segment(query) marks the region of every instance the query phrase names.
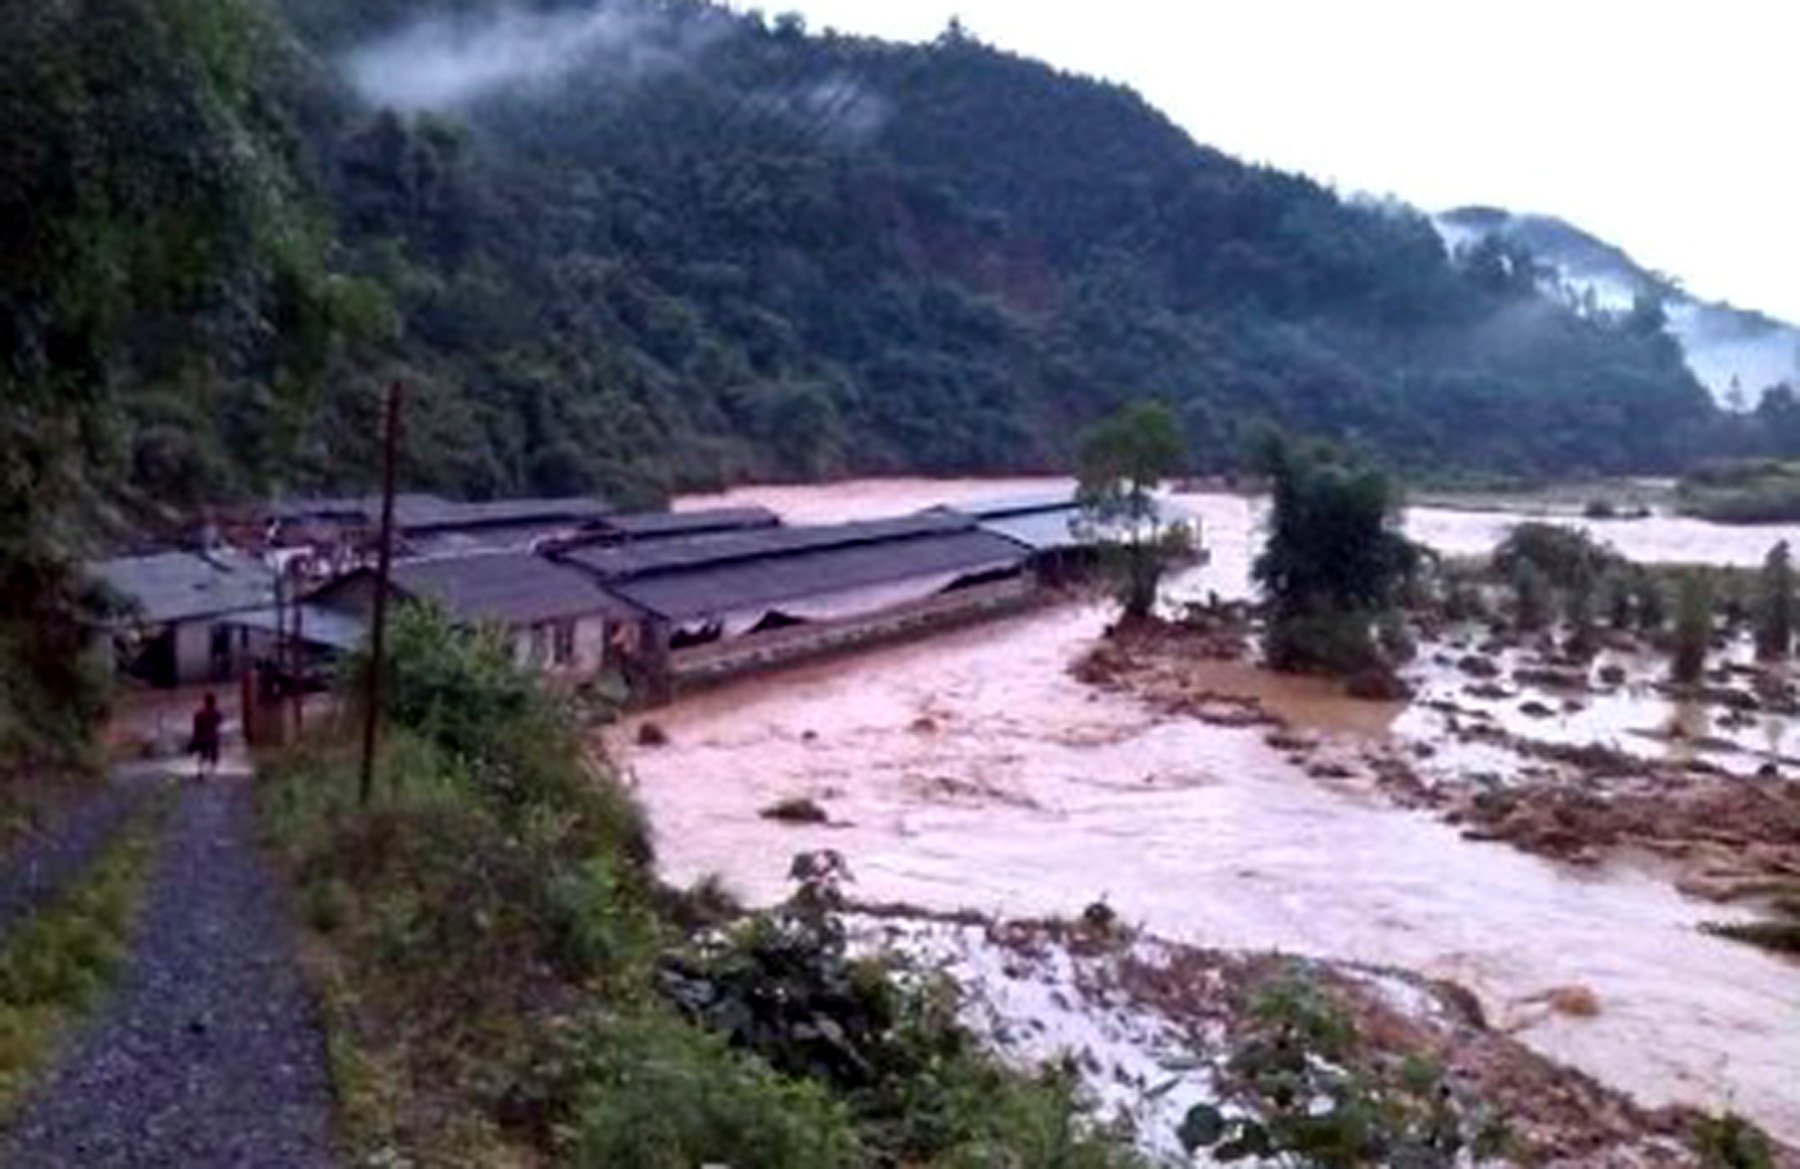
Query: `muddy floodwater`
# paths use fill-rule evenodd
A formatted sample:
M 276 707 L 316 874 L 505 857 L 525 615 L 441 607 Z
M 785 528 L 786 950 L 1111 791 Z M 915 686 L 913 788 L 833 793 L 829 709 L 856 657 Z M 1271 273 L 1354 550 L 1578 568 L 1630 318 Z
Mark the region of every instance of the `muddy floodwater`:
M 1538 1049 L 1652 1103 L 1683 1102 L 1742 1111 L 1788 1141 L 1800 1141 L 1800 966 L 1699 932 L 1699 922 L 1732 918 L 1735 911 L 1686 899 L 1646 860 L 1578 870 L 1494 844 L 1472 843 L 1428 814 L 1396 810 L 1372 792 L 1312 779 L 1252 728 L 1227 728 L 1156 714 L 1129 697 L 1080 684 L 1067 667 L 1100 634 L 1108 615 L 1097 605 L 1067 605 L 869 654 L 739 682 L 654 713 L 670 744 L 637 749 L 627 725 L 614 740 L 650 811 L 666 873 L 679 882 L 718 872 L 737 893 L 760 903 L 784 896 L 789 859 L 800 850 L 834 848 L 849 860 L 858 897 L 1011 915 L 1072 914 L 1101 897 L 1123 916 L 1169 938 L 1221 948 L 1269 948 L 1398 966 L 1460 982 L 1480 995 L 1491 1019 Z M 1045 481 L 904 481 L 734 491 L 729 500 L 763 502 L 797 522 L 899 513 L 936 502 L 1046 487 Z M 1782 533 L 1653 519 L 1592 525 L 1629 555 L 1649 559 L 1755 564 Z M 1182 500 L 1202 514 L 1211 563 L 1176 582 L 1188 594 L 1244 594 L 1259 507 L 1238 497 L 1197 495 Z M 1318 686 L 1292 685 L 1228 663 L 1287 717 L 1339 736 L 1384 736 L 1402 708 L 1344 702 Z M 1410 517 L 1412 534 L 1450 552 L 1481 552 L 1505 530 L 1506 515 L 1427 509 Z M 1602 1009 L 1595 1018 L 1553 1017 L 1527 1000 L 1572 984 L 1592 989 Z M 796 827 L 760 819 L 758 810 L 785 796 L 811 796 L 830 813 L 832 824 Z

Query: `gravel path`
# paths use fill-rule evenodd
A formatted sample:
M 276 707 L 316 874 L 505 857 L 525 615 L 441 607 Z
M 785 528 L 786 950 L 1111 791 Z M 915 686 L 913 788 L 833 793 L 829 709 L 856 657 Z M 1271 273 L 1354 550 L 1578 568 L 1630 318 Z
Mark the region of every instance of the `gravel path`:
M 27 1102 L 12 1129 L 1 1163 L 8 1167 L 170 1166 L 185 1169 L 301 1169 L 330 1166 L 330 1097 L 321 1032 L 294 965 L 287 915 L 255 844 L 248 777 L 228 774 L 206 785 L 184 785 L 153 867 L 133 952 L 109 1001 Z
M 23 915 L 47 902 L 73 877 L 79 874 L 136 805 L 145 788 L 119 773 L 112 782 L 96 789 L 63 812 L 50 827 L 17 843 L 0 861 L 0 942 Z

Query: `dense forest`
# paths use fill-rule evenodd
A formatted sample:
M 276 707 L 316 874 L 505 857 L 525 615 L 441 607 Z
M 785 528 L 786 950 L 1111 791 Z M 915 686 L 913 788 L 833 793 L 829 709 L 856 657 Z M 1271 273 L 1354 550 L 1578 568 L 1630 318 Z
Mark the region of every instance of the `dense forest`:
M 1077 429 L 1129 398 L 1163 399 L 1180 417 L 1195 471 L 1231 467 L 1248 429 L 1268 423 L 1330 435 L 1405 467 L 1529 474 L 1668 470 L 1704 452 L 1723 422 L 1648 304 L 1629 314 L 1587 313 L 1540 294 L 1531 257 L 1498 241 L 1450 255 L 1427 218 L 1403 206 L 1348 200 L 1305 178 L 1244 164 L 1197 144 L 1128 89 L 1066 74 L 985 45 L 956 25 L 923 46 L 809 32 L 798 18 L 732 13 L 695 0 L 504 4 L 475 0 L 102 0 L 57 6 L 6 0 L 0 73 L 0 319 L 8 506 L 47 489 L 142 508 L 370 484 L 380 387 L 401 378 L 410 390 L 407 481 L 464 495 L 600 491 L 624 498 L 746 477 L 1068 467 Z

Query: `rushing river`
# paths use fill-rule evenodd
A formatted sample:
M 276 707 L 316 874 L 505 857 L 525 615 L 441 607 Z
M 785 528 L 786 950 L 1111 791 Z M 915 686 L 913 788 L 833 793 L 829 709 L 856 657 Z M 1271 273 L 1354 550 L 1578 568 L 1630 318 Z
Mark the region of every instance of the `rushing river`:
M 1157 716 L 1131 700 L 1077 683 L 1066 667 L 1100 632 L 1107 616 L 1098 606 L 1066 606 L 834 662 L 744 681 L 655 712 L 671 743 L 657 750 L 618 745 L 650 810 L 666 871 L 677 881 L 715 872 L 752 901 L 778 900 L 794 852 L 831 847 L 846 855 L 862 898 L 1016 915 L 1074 913 L 1098 897 L 1160 935 L 1221 948 L 1270 948 L 1400 966 L 1458 981 L 1480 994 L 1492 1017 L 1541 1051 L 1653 1103 L 1679 1101 L 1740 1110 L 1790 1141 L 1800 1141 L 1800 966 L 1698 932 L 1698 923 L 1730 913 L 1677 895 L 1664 874 L 1620 861 L 1597 872 L 1571 869 L 1497 845 L 1472 843 L 1427 815 L 1397 811 L 1372 796 L 1310 779 L 1257 732 Z M 1045 488 L 1045 481 L 940 482 L 908 480 L 745 490 L 683 503 L 762 502 L 798 522 L 898 513 L 946 500 Z M 1755 564 L 1777 534 L 1656 519 L 1595 525 L 1624 552 L 1642 558 Z M 1203 518 L 1211 562 L 1177 582 L 1183 592 L 1244 594 L 1259 508 L 1230 495 L 1183 497 Z M 1408 520 L 1411 534 L 1451 553 L 1482 551 L 1514 520 L 1503 513 L 1418 509 Z M 1274 696 L 1285 713 L 1344 734 L 1380 734 L 1395 709 L 1346 704 L 1302 683 Z M 1594 990 L 1602 1012 L 1591 1020 L 1549 1016 L 1524 1004 L 1532 995 L 1576 983 Z M 795 794 L 821 800 L 834 824 L 794 828 L 759 819 L 758 809 Z

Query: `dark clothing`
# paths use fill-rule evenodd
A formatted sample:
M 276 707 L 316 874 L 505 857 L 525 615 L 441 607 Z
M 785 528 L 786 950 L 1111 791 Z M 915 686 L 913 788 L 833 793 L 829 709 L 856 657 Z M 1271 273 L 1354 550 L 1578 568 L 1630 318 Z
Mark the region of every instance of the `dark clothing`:
M 223 715 L 216 707 L 210 708 L 204 707 L 194 714 L 191 743 L 191 750 L 198 755 L 203 763 L 217 764 L 220 753 L 220 737 Z

